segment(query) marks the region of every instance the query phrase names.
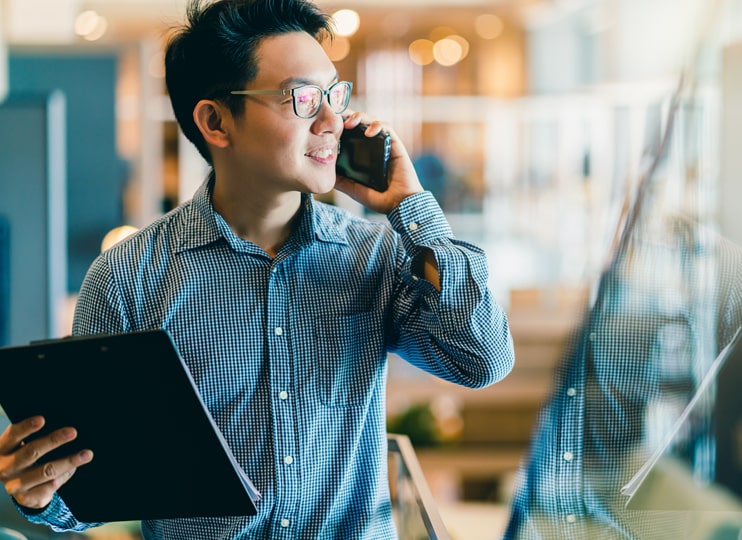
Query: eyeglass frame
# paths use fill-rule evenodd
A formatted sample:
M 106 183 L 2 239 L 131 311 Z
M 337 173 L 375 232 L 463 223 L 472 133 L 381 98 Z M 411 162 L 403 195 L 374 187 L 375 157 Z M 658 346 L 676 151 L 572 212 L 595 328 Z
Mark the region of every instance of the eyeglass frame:
M 232 95 L 280 95 L 285 96 L 290 95 L 292 98 L 292 103 L 294 114 L 298 117 L 304 119 L 310 119 L 316 117 L 321 110 L 324 97 L 326 96 L 328 104 L 332 110 L 332 104 L 330 101 L 330 96 L 333 89 L 339 85 L 347 85 L 348 88 L 346 102 L 343 108 L 339 111 L 332 111 L 336 114 L 340 114 L 348 108 L 353 87 L 353 83 L 349 81 L 337 81 L 326 90 L 317 85 L 311 84 L 305 84 L 289 89 L 265 90 L 235 90 L 228 92 Z M 311 116 L 303 116 L 298 113 L 295 92 L 308 87 L 318 89 L 321 94 L 320 103 L 316 111 Z

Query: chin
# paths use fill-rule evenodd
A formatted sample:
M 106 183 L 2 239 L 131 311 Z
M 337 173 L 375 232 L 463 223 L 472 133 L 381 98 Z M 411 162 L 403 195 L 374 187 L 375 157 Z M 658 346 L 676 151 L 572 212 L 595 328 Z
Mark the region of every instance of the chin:
M 326 181 L 315 182 L 307 185 L 308 191 L 314 194 L 319 195 L 327 194 L 333 190 L 335 186 L 335 178 L 333 175 L 333 178 Z

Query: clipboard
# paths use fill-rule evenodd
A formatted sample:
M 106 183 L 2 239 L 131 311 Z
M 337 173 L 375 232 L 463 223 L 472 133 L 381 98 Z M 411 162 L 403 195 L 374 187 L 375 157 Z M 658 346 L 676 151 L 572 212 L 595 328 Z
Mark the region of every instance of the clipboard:
M 59 494 L 77 519 L 87 522 L 101 522 L 196 517 L 253 516 L 261 496 L 238 464 L 203 402 L 187 367 L 180 356 L 169 334 L 163 329 L 119 334 L 71 337 L 0 349 L 0 405 L 13 423 L 35 415 L 43 415 L 47 421 L 39 436 L 69 425 L 78 430 L 78 438 L 44 457 L 45 462 L 88 448 L 95 452 L 93 461 L 79 468 L 70 480 L 59 489 Z
M 627 496 L 625 507 L 630 510 L 705 511 L 732 511 L 739 512 L 742 507 L 742 467 L 737 456 L 742 454 L 742 448 L 737 437 L 737 426 L 742 425 L 742 408 L 739 404 L 738 373 L 742 372 L 742 327 L 739 327 L 729 342 L 717 356 L 698 385 L 692 397 L 665 438 L 663 442 L 621 490 L 621 494 Z M 698 403 L 716 393 L 716 410 L 714 414 L 714 434 L 716 441 L 715 482 L 707 486 L 696 481 L 691 470 L 684 464 L 670 455 L 669 449 L 689 419 Z

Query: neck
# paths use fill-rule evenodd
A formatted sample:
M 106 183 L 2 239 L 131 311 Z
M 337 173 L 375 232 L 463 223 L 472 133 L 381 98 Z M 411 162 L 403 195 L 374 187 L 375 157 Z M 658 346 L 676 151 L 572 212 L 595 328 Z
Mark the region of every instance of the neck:
M 212 198 L 214 209 L 224 218 L 236 235 L 255 244 L 264 250 L 270 256 L 274 258 L 291 233 L 294 219 L 298 213 L 301 203 L 301 194 L 297 192 L 280 193 L 270 195 L 259 190 L 254 191 L 247 184 L 237 184 L 238 189 L 230 188 L 230 184 L 217 178 L 215 182 Z

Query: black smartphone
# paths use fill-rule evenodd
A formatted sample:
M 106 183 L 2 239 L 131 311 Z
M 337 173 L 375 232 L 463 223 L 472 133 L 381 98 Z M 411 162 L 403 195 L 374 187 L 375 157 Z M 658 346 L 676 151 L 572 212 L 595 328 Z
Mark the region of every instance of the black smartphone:
M 361 184 L 381 192 L 385 191 L 388 187 L 388 163 L 391 145 L 391 137 L 388 133 L 382 132 L 373 137 L 367 137 L 364 133 L 368 126 L 359 124 L 356 128 L 344 130 L 340 139 L 339 152 L 336 164 L 336 172 L 341 175 Z

